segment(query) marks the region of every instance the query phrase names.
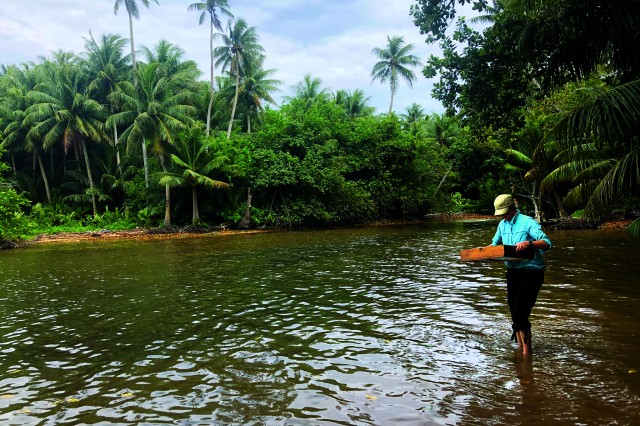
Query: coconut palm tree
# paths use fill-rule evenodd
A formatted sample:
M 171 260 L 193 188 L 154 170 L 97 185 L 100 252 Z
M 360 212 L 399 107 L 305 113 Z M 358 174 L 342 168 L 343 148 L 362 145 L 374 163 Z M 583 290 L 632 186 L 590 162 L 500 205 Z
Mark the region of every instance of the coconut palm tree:
M 441 115 L 433 113 L 426 121 L 424 128 L 424 136 L 429 139 L 430 139 L 444 147 L 450 147 L 459 135 L 460 131 L 459 123 L 457 118 L 448 116 L 444 114 Z
M 297 83 L 292 88 L 294 92 L 293 98 L 288 96 L 284 99 L 289 102 L 295 99 L 302 100 L 305 104 L 305 109 L 307 109 L 316 102 L 329 99 L 331 89 L 322 87 L 322 80 L 318 77 L 314 77 L 309 73 L 304 75 L 302 80 Z M 343 97 L 342 93 L 340 96 Z
M 235 92 L 234 81 L 236 80 L 224 75 L 215 76 L 214 98 L 210 120 L 210 126 L 212 130 L 226 131 L 228 124 L 228 120 L 231 115 L 231 109 Z M 207 106 L 210 100 L 210 93 L 209 84 L 200 82 L 200 87 L 197 91 L 198 95 L 197 100 L 198 119 L 204 123 L 206 119 L 205 115 L 207 110 Z
M 14 174 L 18 174 L 15 162 L 15 154 L 22 150 L 33 153 L 34 161 L 38 163 L 48 202 L 51 203 L 51 193 L 48 179 L 42 159 L 43 148 L 41 141 L 27 140 L 26 136 L 32 126 L 25 122 L 26 110 L 32 103 L 27 97 L 28 93 L 33 90 L 37 83 L 37 75 L 27 66 L 20 67 L 10 66 L 5 70 L 0 88 L 0 92 L 4 93 L 0 102 L 0 132 L 1 138 L 0 148 L 7 150 L 11 155 Z
M 153 50 L 143 46 L 141 49 L 146 59 L 147 63 L 158 63 L 159 67 L 157 71 L 160 76 L 171 78 L 174 84 L 179 86 L 183 89 L 190 90 L 197 90 L 196 80 L 200 77 L 201 73 L 197 66 L 196 62 L 192 60 L 184 60 L 185 53 L 184 49 L 165 40 L 162 40 L 154 46 Z
M 226 15 L 229 19 L 234 17 L 228 9 L 228 0 L 205 0 L 199 2 L 193 3 L 187 7 L 189 11 L 200 11 L 199 25 L 203 24 L 207 14 L 209 14 L 210 28 L 209 40 L 210 58 L 210 91 L 209 102 L 207 111 L 206 126 L 206 135 L 210 135 L 210 129 L 211 115 L 214 98 L 214 51 L 213 47 L 214 27 L 218 32 L 222 32 L 222 22 L 221 24 L 219 13 Z
M 562 202 L 563 204 L 577 209 L 584 208 L 587 217 L 592 218 L 599 216 L 604 212 L 607 206 L 598 203 L 601 198 L 596 192 L 602 192 L 605 186 L 600 184 L 607 181 L 607 175 L 612 172 L 621 159 L 612 153 L 599 149 L 595 143 L 585 140 L 582 144 L 557 152 L 553 158 L 556 168 L 548 173 L 540 182 L 540 191 L 554 191 L 559 186 L 565 183 L 570 183 L 572 187 Z M 548 143 L 544 143 L 546 149 Z
M 198 126 L 192 126 L 187 133 L 178 139 L 174 146 L 175 154 L 170 155 L 174 167 L 178 169 L 177 173 L 164 172 L 159 183 L 171 187 L 187 187 L 191 189 L 192 195 L 192 222 L 195 226 L 200 223 L 197 194 L 198 187 L 204 187 L 212 189 L 225 189 L 231 187 L 228 183 L 213 179 L 208 176 L 212 171 L 223 168 L 228 158 L 219 155 L 215 147 L 203 134 L 202 129 Z
M 240 78 L 244 73 L 246 68 L 254 61 L 258 60 L 263 55 L 264 49 L 258 42 L 259 38 L 255 27 L 251 27 L 241 18 L 236 21 L 229 21 L 228 27 L 229 34 L 219 33 L 214 34 L 214 36 L 221 39 L 224 45 L 214 49 L 214 55 L 217 59 L 216 66 L 220 66 L 230 74 L 235 77 L 235 95 L 233 101 L 232 109 L 227 132 L 227 138 L 230 138 L 234 118 L 238 100 L 240 84 Z
M 119 125 L 128 126 L 122 134 L 122 138 L 130 146 L 141 143 L 145 173 L 145 181 L 148 188 L 149 174 L 147 156 L 147 140 L 151 143 L 152 150 L 158 157 L 164 171 L 168 171 L 166 162 L 167 148 L 175 143 L 178 132 L 186 130 L 192 124 L 192 117 L 196 111 L 192 105 L 195 101 L 195 93 L 179 89 L 170 78 L 160 75 L 159 69 L 162 65 L 156 62 L 140 66 L 137 71 L 138 86 L 125 81 L 120 85 L 120 89 L 109 96 L 109 100 L 122 106 L 122 111 L 112 115 L 107 120 L 107 126 Z M 171 222 L 170 187 L 165 184 L 165 226 L 170 226 Z
M 105 105 L 108 103 L 107 98 L 109 94 L 117 90 L 117 86 L 124 78 L 127 71 L 128 63 L 128 59 L 122 55 L 126 40 L 117 34 L 104 34 L 100 37 L 99 42 L 95 40 L 90 32 L 90 37 L 85 39 L 85 48 L 87 53 L 86 64 L 90 81 L 88 88 L 88 93 L 92 98 Z M 118 147 L 118 131 L 117 126 L 113 125 L 113 145 L 116 157 L 116 165 L 120 166 L 120 155 Z M 118 106 L 114 105 L 108 105 L 107 107 L 113 115 L 116 111 Z
M 279 80 L 269 78 L 278 70 L 272 69 L 266 70 L 262 68 L 263 59 L 259 59 L 249 64 L 246 68 L 239 91 L 239 97 L 241 104 L 245 107 L 247 123 L 247 132 L 251 134 L 251 116 L 258 117 L 258 113 L 263 111 L 263 100 L 275 105 L 276 102 L 271 95 L 272 92 L 279 90 L 278 86 L 283 83 Z
M 387 36 L 387 44 L 386 48 L 373 48 L 372 53 L 381 60 L 374 65 L 371 73 L 372 81 L 378 80 L 382 83 L 389 81 L 391 92 L 391 98 L 389 110 L 389 114 L 392 114 L 394 96 L 397 91 L 400 78 L 404 79 L 411 88 L 416 76 L 410 68 L 421 65 L 419 58 L 411 54 L 414 48 L 413 44 L 405 44 L 403 37 L 399 36 L 391 37 Z
M 640 132 L 637 125 L 640 114 L 640 79 L 612 88 L 601 88 L 587 103 L 566 114 L 555 129 L 555 135 L 560 143 L 572 153 L 574 160 L 581 160 L 585 150 L 579 148 L 586 143 L 593 143 L 596 150 L 603 154 L 608 153 L 602 160 L 582 171 L 583 181 L 586 174 L 592 178 L 598 176 L 597 171 L 601 176 L 596 182 L 592 182 L 588 190 L 575 191 L 572 197 L 581 199 L 587 206 L 585 213 L 590 217 L 596 217 L 609 208 L 618 200 L 637 195 L 640 188 Z M 629 229 L 633 235 L 640 238 L 640 220 L 636 220 Z M 585 141 L 585 135 L 590 138 Z
M 136 62 L 133 29 L 133 18 L 139 19 L 139 12 L 138 5 L 136 0 L 115 0 L 114 7 L 114 14 L 118 15 L 117 14 L 121 5 L 124 4 L 128 14 L 129 20 L 131 55 L 132 67 L 134 71 L 134 81 L 135 79 L 135 71 L 137 66 Z M 151 0 L 141 0 L 141 2 L 144 6 L 148 8 Z M 159 0 L 153 0 L 157 5 Z
M 460 128 L 456 118 L 445 115 L 439 115 L 435 113 L 429 116 L 418 135 L 418 136 L 437 143 L 444 148 L 450 148 L 460 133 Z M 436 194 L 440 189 L 453 168 L 453 161 L 444 175 L 435 191 Z
M 349 91 L 337 90 L 335 97 L 336 103 L 340 104 L 345 110 L 346 116 L 352 121 L 359 117 L 370 116 L 375 112 L 375 108 L 368 105 L 368 102 L 371 97 L 366 96 L 363 90 L 359 89 L 355 89 L 353 92 Z
M 417 135 L 419 131 L 420 125 L 424 121 L 425 117 L 425 113 L 423 107 L 416 103 L 414 103 L 407 107 L 405 113 L 400 116 L 404 119 L 404 126 L 406 130 L 409 130 L 412 135 Z
M 106 116 L 106 110 L 100 103 L 88 97 L 86 93 L 87 81 L 84 71 L 77 63 L 67 62 L 68 55 L 61 51 L 55 57 L 56 62 L 45 64 L 49 75 L 44 81 L 36 85 L 32 91 L 28 93 L 27 97 L 33 104 L 26 109 L 25 124 L 32 126 L 25 138 L 32 143 L 42 142 L 43 148 L 47 149 L 58 143 L 65 147 L 78 146 L 84 159 L 89 186 L 87 193 L 91 199 L 94 217 L 98 213 L 95 187 L 86 144 L 86 140 L 98 143 L 108 139 L 103 121 Z

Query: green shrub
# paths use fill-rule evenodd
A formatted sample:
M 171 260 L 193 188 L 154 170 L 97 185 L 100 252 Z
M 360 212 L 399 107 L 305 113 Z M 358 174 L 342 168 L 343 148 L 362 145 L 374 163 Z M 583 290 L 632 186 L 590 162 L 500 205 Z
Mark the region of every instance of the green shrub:
M 573 212 L 571 216 L 576 219 L 582 219 L 585 213 L 584 209 L 580 209 L 582 210 L 577 210 Z
M 16 241 L 24 238 L 28 232 L 30 221 L 23 211 L 23 207 L 28 206 L 28 201 L 21 195 L 16 192 L 2 177 L 2 173 L 8 169 L 8 166 L 0 162 L 0 241 Z

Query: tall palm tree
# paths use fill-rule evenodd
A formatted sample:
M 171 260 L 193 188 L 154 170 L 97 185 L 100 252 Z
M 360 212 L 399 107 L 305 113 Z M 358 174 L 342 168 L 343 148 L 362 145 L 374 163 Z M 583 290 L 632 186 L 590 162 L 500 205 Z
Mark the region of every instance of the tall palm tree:
M 87 193 L 91 199 L 94 217 L 98 212 L 97 207 L 96 192 L 86 145 L 87 140 L 99 143 L 108 138 L 106 134 L 103 121 L 106 116 L 105 108 L 98 102 L 88 97 L 86 93 L 87 81 L 82 69 L 77 63 L 63 62 L 67 55 L 60 55 L 55 58 L 57 63 L 48 64 L 49 78 L 35 86 L 33 90 L 26 96 L 32 101 L 32 105 L 27 108 L 24 122 L 32 126 L 25 139 L 34 143 L 42 140 L 43 147 L 47 149 L 60 142 L 64 147 L 75 146 L 80 148 L 84 158 L 89 187 Z
M 272 92 L 280 90 L 277 88 L 282 82 L 279 80 L 269 78 L 276 72 L 275 68 L 266 70 L 262 68 L 262 58 L 247 65 L 239 91 L 239 98 L 245 107 L 247 123 L 247 132 L 251 134 L 251 116 L 257 116 L 259 112 L 263 111 L 263 100 L 275 105 L 276 102 L 271 95 Z
M 404 79 L 411 88 L 416 76 L 410 68 L 421 65 L 419 58 L 411 54 L 414 48 L 413 44 L 405 44 L 403 37 L 399 36 L 395 36 L 391 37 L 387 36 L 387 44 L 386 48 L 373 48 L 372 53 L 381 60 L 374 65 L 371 73 L 372 81 L 378 80 L 382 83 L 389 81 L 391 92 L 391 98 L 389 110 L 390 115 L 392 112 L 394 96 L 397 90 L 400 78 Z
M 134 80 L 135 78 L 135 71 L 137 66 L 136 62 L 133 29 L 133 18 L 139 19 L 139 12 L 138 5 L 136 0 L 115 0 L 114 7 L 114 14 L 118 15 L 117 14 L 121 5 L 124 4 L 128 14 L 129 20 L 130 37 L 131 53 L 132 67 L 134 71 Z M 151 0 L 141 0 L 143 5 L 148 8 Z M 159 0 L 153 0 L 157 5 Z
M 238 100 L 240 84 L 240 79 L 244 72 L 246 67 L 253 61 L 257 60 L 263 55 L 264 49 L 259 43 L 259 38 L 255 27 L 250 27 L 244 19 L 241 18 L 236 21 L 229 21 L 228 26 L 229 34 L 217 33 L 213 35 L 221 39 L 224 45 L 214 49 L 214 55 L 217 59 L 216 66 L 220 66 L 236 79 L 235 86 L 235 94 L 232 107 L 231 115 L 227 132 L 227 138 L 230 138 L 234 118 Z
M 25 121 L 26 110 L 33 103 L 27 96 L 29 92 L 33 90 L 37 83 L 35 72 L 26 66 L 19 67 L 11 66 L 5 70 L 0 88 L 0 92 L 4 93 L 0 102 L 0 134 L 3 138 L 0 144 L 0 148 L 6 149 L 11 154 L 14 172 L 16 175 L 15 154 L 20 151 L 24 150 L 33 154 L 34 160 L 38 164 L 48 202 L 51 203 L 51 193 L 48 179 L 41 156 L 43 149 L 41 141 L 27 140 L 27 135 L 32 126 Z
M 111 94 L 109 100 L 122 105 L 122 111 L 112 115 L 106 121 L 107 126 L 119 125 L 128 126 L 122 134 L 122 138 L 130 146 L 140 143 L 142 147 L 145 175 L 145 182 L 148 188 L 149 174 L 147 156 L 147 141 L 151 142 L 151 147 L 159 159 L 164 171 L 167 172 L 166 155 L 168 147 L 174 144 L 178 133 L 187 129 L 192 122 L 192 117 L 195 113 L 195 109 L 192 105 L 195 101 L 195 94 L 189 91 L 181 90 L 174 83 L 171 78 L 159 74 L 160 63 L 152 63 L 138 67 L 137 73 L 138 86 L 125 82 L 121 83 L 119 90 Z M 171 226 L 170 186 L 165 185 L 165 226 Z
M 88 71 L 90 82 L 88 88 L 88 92 L 91 97 L 101 103 L 107 105 L 107 98 L 109 94 L 117 90 L 117 86 L 124 78 L 128 64 L 128 60 L 122 53 L 127 40 L 116 34 L 103 34 L 98 43 L 90 32 L 90 38 L 85 39 L 85 48 L 87 53 L 86 64 Z M 120 155 L 118 147 L 118 131 L 117 126 L 113 125 L 113 144 L 116 157 L 116 165 L 120 166 Z M 115 113 L 117 109 L 117 105 L 108 105 L 111 114 Z
M 196 86 L 195 81 L 201 74 L 196 62 L 192 60 L 184 60 L 185 53 L 184 49 L 165 40 L 162 40 L 151 49 L 144 46 L 141 49 L 146 59 L 147 63 L 158 63 L 159 67 L 157 71 L 160 75 L 171 78 L 174 83 L 181 86 L 186 89 L 191 89 L 196 90 Z
M 191 189 L 192 195 L 192 222 L 195 226 L 200 223 L 197 195 L 198 186 L 214 189 L 223 189 L 231 187 L 228 183 L 213 179 L 208 176 L 212 171 L 223 168 L 227 159 L 219 155 L 215 147 L 203 134 L 202 129 L 198 126 L 192 126 L 184 136 L 178 139 L 174 146 L 175 154 L 169 155 L 174 165 L 178 170 L 177 174 L 165 172 L 160 180 L 160 184 L 172 187 L 187 187 Z
M 225 131 L 228 125 L 228 119 L 231 114 L 231 109 L 235 92 L 234 79 L 224 75 L 217 75 L 215 79 L 214 93 L 210 125 L 211 129 Z M 206 122 L 206 116 L 207 106 L 210 100 L 210 90 L 208 82 L 200 82 L 200 86 L 197 90 L 197 102 L 196 107 L 198 112 L 197 119 L 204 123 Z M 203 126 L 203 132 L 205 131 Z
M 234 17 L 228 9 L 228 0 L 204 0 L 187 6 L 189 11 L 200 11 L 199 25 L 203 24 L 207 14 L 209 14 L 210 28 L 209 40 L 210 58 L 210 93 L 206 121 L 206 135 L 209 136 L 210 132 L 211 111 L 212 109 L 214 98 L 214 51 L 213 47 L 214 27 L 218 32 L 222 32 L 222 22 L 221 24 L 219 13 L 226 15 L 229 19 Z

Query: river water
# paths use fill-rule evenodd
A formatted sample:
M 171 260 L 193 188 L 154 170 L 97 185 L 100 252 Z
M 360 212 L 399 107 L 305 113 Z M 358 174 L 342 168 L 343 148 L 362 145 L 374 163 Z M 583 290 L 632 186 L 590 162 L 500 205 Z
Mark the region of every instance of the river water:
M 341 230 L 261 234 L 154 241 L 43 245 L 0 253 L 0 424 L 71 424 L 290 425 L 589 424 L 638 424 L 640 411 L 640 241 L 630 239 L 623 231 L 549 231 L 555 247 L 547 255 L 546 281 L 533 312 L 533 355 L 524 359 L 511 341 L 503 263 L 460 263 L 459 249 L 487 245 L 497 222 L 482 221 Z

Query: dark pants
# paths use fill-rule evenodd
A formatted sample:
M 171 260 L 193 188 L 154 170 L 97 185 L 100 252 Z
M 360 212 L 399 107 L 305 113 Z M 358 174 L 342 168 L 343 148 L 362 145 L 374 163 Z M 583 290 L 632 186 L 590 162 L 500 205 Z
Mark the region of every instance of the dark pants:
M 515 332 L 520 331 L 527 331 L 531 329 L 531 324 L 528 319 L 531 313 L 532 308 L 535 304 L 539 292 L 544 280 L 544 270 L 508 268 L 506 274 L 508 295 L 507 295 L 512 321 L 513 334 L 511 339 L 515 339 Z

